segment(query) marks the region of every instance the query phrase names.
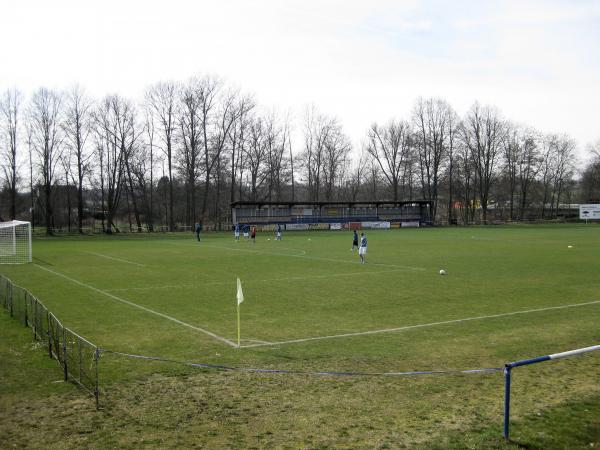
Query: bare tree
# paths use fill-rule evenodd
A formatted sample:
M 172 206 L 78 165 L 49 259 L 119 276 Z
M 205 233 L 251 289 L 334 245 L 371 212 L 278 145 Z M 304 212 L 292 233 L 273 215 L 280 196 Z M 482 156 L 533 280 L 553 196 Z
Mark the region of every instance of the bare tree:
M 410 127 L 408 123 L 404 121 L 395 121 L 391 120 L 386 126 L 382 127 L 374 123 L 368 133 L 368 143 L 366 149 L 369 154 L 373 157 L 373 162 L 377 164 L 392 190 L 394 203 L 399 200 L 399 187 L 405 166 L 405 161 L 409 155 L 411 143 L 410 132 Z
M 292 145 L 291 138 L 288 137 L 289 162 L 290 171 L 291 191 L 291 201 L 294 202 L 295 200 L 295 190 L 294 167 L 294 158 L 292 150 Z M 289 136 L 292 134 L 290 133 L 287 135 Z
M 235 202 L 236 183 L 239 182 L 240 196 L 241 197 L 242 178 L 243 168 L 243 161 L 248 129 L 250 125 L 250 113 L 255 107 L 255 102 L 253 98 L 249 96 L 243 96 L 239 98 L 236 106 L 238 117 L 229 133 L 230 157 L 230 203 Z
M 71 197 L 71 191 L 72 181 L 75 181 L 73 176 L 72 169 L 72 150 L 69 146 L 65 145 L 60 157 L 61 166 L 62 166 L 66 191 L 65 193 L 66 197 L 67 215 L 67 230 L 71 233 L 72 219 L 72 211 L 73 207 Z
M 449 106 L 447 121 L 447 150 L 448 172 L 448 224 L 454 223 L 454 217 L 453 213 L 454 209 L 454 184 L 456 152 L 456 148 L 459 142 L 460 121 L 455 111 Z
M 332 128 L 328 134 L 328 138 L 325 142 L 324 161 L 323 173 L 324 177 L 325 197 L 328 201 L 334 200 L 334 188 L 337 182 L 340 186 L 347 171 L 349 154 L 351 150 L 351 144 L 349 138 L 343 133 L 341 125 L 337 123 L 332 124 Z
M 125 180 L 125 161 L 139 137 L 135 130 L 135 115 L 133 106 L 131 102 L 117 95 L 113 95 L 105 98 L 94 113 L 96 146 L 101 155 L 100 157 L 103 194 L 106 198 L 106 231 L 109 235 L 115 227 L 115 219 L 123 189 L 126 189 Z
M 534 181 L 539 168 L 539 163 L 538 140 L 537 133 L 531 129 L 525 129 L 520 139 L 520 156 L 517 160 L 517 172 L 520 191 L 520 211 L 519 215 L 521 219 L 524 217 L 526 209 L 528 205 L 530 187 Z
M 239 117 L 240 111 L 236 108 L 238 96 L 236 92 L 223 92 L 222 81 L 206 77 L 201 80 L 199 88 L 201 126 L 203 150 L 202 160 L 205 178 L 204 183 L 204 195 L 201 214 L 202 220 L 206 220 L 208 199 L 212 171 L 221 160 L 221 156 L 228 139 L 230 131 Z
M 572 138 L 567 135 L 560 135 L 553 138 L 555 150 L 555 171 L 553 181 L 554 215 L 555 217 L 560 205 L 561 198 L 564 192 L 565 186 L 572 178 L 575 168 L 575 155 L 576 143 Z
M 250 187 L 251 191 L 250 195 L 253 202 L 258 200 L 258 193 L 260 188 L 266 179 L 266 172 L 265 168 L 267 160 L 267 151 L 265 143 L 265 134 L 263 120 L 260 118 L 254 118 L 250 124 L 248 140 L 245 150 L 245 162 L 250 175 Z
M 180 100 L 181 104 L 180 108 L 179 123 L 181 143 L 181 165 L 186 188 L 186 224 L 191 226 L 196 220 L 196 187 L 200 174 L 200 160 L 202 148 L 202 131 L 201 122 L 202 88 L 201 81 L 197 78 L 191 78 L 182 88 L 180 94 Z
M 169 188 L 169 230 L 174 232 L 175 224 L 173 209 L 173 151 L 174 135 L 177 125 L 178 85 L 173 82 L 159 82 L 150 88 L 146 94 L 146 101 L 155 116 L 161 131 L 161 139 L 163 142 L 163 150 L 165 154 L 168 166 Z
M 504 125 L 497 110 L 489 106 L 482 107 L 476 102 L 467 114 L 464 123 L 462 136 L 465 144 L 471 153 L 476 175 L 476 180 L 482 212 L 482 221 L 486 223 L 489 203 L 490 189 L 496 174 L 496 165 L 498 161 L 501 145 L 504 135 Z
M 600 203 L 600 139 L 593 144 L 589 144 L 586 149 L 586 150 L 590 157 L 590 159 L 583 170 L 581 182 L 581 203 Z
M 27 122 L 26 125 L 27 145 L 28 149 L 28 157 L 30 176 L 29 180 L 30 196 L 30 218 L 32 226 L 32 230 L 35 229 L 35 198 L 34 183 L 33 172 L 34 174 L 33 155 L 34 149 L 32 128 L 29 122 Z
M 281 200 L 282 192 L 282 184 L 286 177 L 286 171 L 288 167 L 288 161 L 284 157 L 286 149 L 289 147 L 288 143 L 290 136 L 290 130 L 288 121 L 281 122 L 275 113 L 271 113 L 264 120 L 265 127 L 264 132 L 264 142 L 266 149 L 266 165 L 267 189 L 267 200 L 272 202 L 274 193 L 276 200 Z
M 362 188 L 365 181 L 366 174 L 368 167 L 368 161 L 370 157 L 365 145 L 363 143 L 358 159 L 351 170 L 349 178 L 347 182 L 348 188 L 348 200 L 353 201 L 357 201 L 358 195 Z
M 146 164 L 146 159 L 142 156 L 138 165 L 137 176 L 140 186 L 144 194 L 144 200 L 148 197 L 146 210 L 147 222 L 149 231 L 154 231 L 154 212 L 153 208 L 154 176 L 154 165 L 155 161 L 154 144 L 155 128 L 152 114 L 151 114 L 146 111 L 145 123 L 145 127 L 147 138 L 147 152 L 143 152 L 143 155 L 147 155 L 149 160 L 149 164 Z M 149 184 L 146 189 L 145 177 L 147 172 L 149 172 Z
M 430 202 L 430 217 L 435 221 L 437 209 L 438 191 L 442 165 L 446 156 L 447 144 L 448 121 L 452 110 L 448 103 L 440 99 L 430 99 L 424 100 L 420 98 L 416 103 L 413 112 L 413 121 L 416 127 L 416 144 L 423 196 Z
M 7 165 L 1 165 L 6 178 L 10 196 L 10 210 L 9 217 L 14 220 L 16 217 L 16 200 L 18 177 L 18 156 L 17 151 L 20 110 L 22 95 L 16 88 L 5 90 L 0 99 L 0 133 L 5 136 L 6 146 L 5 150 L 0 153 Z
M 76 176 L 78 221 L 78 227 L 79 233 L 83 233 L 83 215 L 84 211 L 83 188 L 83 182 L 90 169 L 90 158 L 94 155 L 87 151 L 86 144 L 91 129 L 90 125 L 92 102 L 85 92 L 80 86 L 76 85 L 67 93 L 65 100 L 65 118 L 63 126 L 66 138 L 65 142 L 69 150 L 69 152 L 74 158 Z
M 476 189 L 475 188 L 475 167 L 471 151 L 464 141 L 459 141 L 457 148 L 455 170 L 456 173 L 455 178 L 457 182 L 458 191 L 458 195 L 460 199 L 460 207 L 463 223 L 468 224 L 473 222 L 474 218 Z M 464 128 L 460 128 L 464 131 Z
M 54 226 L 53 201 L 52 195 L 56 166 L 60 159 L 61 153 L 62 134 L 60 121 L 61 119 L 62 97 L 59 93 L 45 88 L 40 88 L 33 94 L 29 110 L 29 123 L 31 128 L 33 145 L 37 155 L 44 187 L 44 201 L 46 234 L 52 235 Z
M 514 211 L 515 197 L 517 189 L 517 170 L 521 155 L 520 129 L 517 125 L 511 124 L 507 124 L 505 136 L 503 143 L 503 152 L 504 168 L 503 172 L 508 184 L 509 212 L 509 217 L 512 221 L 514 218 Z
M 541 205 L 541 210 L 540 214 L 542 219 L 546 217 L 546 212 L 548 208 L 551 197 L 551 191 L 554 180 L 555 170 L 554 172 L 556 154 L 555 153 L 555 146 L 553 140 L 555 136 L 548 135 L 541 138 L 541 147 L 542 145 L 539 169 L 540 182 L 542 187 L 543 193 Z
M 331 131 L 333 119 L 327 117 L 319 113 L 314 105 L 306 110 L 304 129 L 304 151 L 300 157 L 307 175 L 308 190 L 309 200 L 319 201 L 323 167 L 324 162 L 325 142 L 327 141 L 329 132 Z

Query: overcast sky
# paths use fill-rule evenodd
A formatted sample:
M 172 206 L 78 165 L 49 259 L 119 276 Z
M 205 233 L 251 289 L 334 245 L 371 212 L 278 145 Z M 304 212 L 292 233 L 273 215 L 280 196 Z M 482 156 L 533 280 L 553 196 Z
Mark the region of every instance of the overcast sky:
M 283 0 L 271 1 L 99 0 L 0 0 L 0 90 L 15 86 L 28 94 L 38 87 L 64 88 L 77 81 L 95 96 L 116 92 L 137 99 L 148 85 L 159 80 L 183 80 L 195 74 L 217 74 L 247 93 L 253 93 L 260 104 L 294 114 L 298 126 L 304 106 L 314 103 L 322 112 L 337 116 L 357 147 L 371 122 L 408 117 L 417 97 L 441 96 L 449 101 L 461 116 L 475 100 L 497 106 L 506 117 L 546 132 L 566 132 L 575 138 L 581 147 L 600 138 L 600 1 L 425 1 Z

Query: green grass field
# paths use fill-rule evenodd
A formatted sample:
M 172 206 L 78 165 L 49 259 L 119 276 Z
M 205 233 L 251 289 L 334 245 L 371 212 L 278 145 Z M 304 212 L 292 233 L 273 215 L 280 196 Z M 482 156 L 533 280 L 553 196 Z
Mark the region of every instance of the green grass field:
M 506 362 L 600 343 L 600 226 L 556 225 L 367 231 L 369 246 L 366 264 L 360 265 L 349 232 L 287 232 L 279 243 L 269 234 L 259 233 L 256 244 L 245 241 L 235 242 L 231 234 L 205 234 L 199 244 L 191 235 L 36 239 L 33 244 L 34 264 L 0 267 L 0 272 L 38 297 L 67 326 L 100 347 L 115 351 L 239 367 L 275 368 L 302 371 L 397 372 L 419 370 L 455 370 L 502 366 Z M 271 375 L 202 371 L 172 364 L 134 360 L 105 354 L 101 362 L 101 383 L 104 412 L 87 411 L 90 421 L 122 421 L 123 434 L 85 433 L 83 443 L 134 448 L 140 445 L 231 447 L 501 447 L 502 381 L 501 373 L 401 378 L 367 377 L 347 378 Z M 588 447 L 598 443 L 600 355 L 592 354 L 515 370 L 513 438 L 534 447 Z M 242 280 L 245 298 L 241 308 L 241 348 L 236 348 L 236 276 Z M 3 402 L 7 412 L 15 407 L 20 389 L 5 389 Z M 554 420 L 581 428 L 574 433 L 552 434 Z M 133 425 L 147 440 L 127 434 L 129 415 L 142 418 Z M 157 418 L 153 412 L 173 403 L 180 406 Z M 573 411 L 592 411 L 581 419 Z M 157 429 L 170 438 L 161 442 Z M 33 434 L 26 443 L 36 446 Z M 549 414 L 545 423 L 538 414 Z

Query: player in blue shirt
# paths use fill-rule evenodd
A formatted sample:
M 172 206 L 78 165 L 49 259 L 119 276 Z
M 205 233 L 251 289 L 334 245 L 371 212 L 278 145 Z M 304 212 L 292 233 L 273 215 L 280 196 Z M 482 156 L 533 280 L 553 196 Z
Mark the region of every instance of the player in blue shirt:
M 361 260 L 361 264 L 365 264 L 365 256 L 367 252 L 367 238 L 364 233 L 361 233 L 361 238 L 359 250 L 359 255 Z
M 240 229 L 239 224 L 236 224 L 235 227 L 234 232 L 234 236 L 236 241 L 239 241 L 240 235 Z
M 358 234 L 356 230 L 354 230 L 353 233 L 353 241 L 351 251 L 354 251 L 355 248 L 358 248 Z
M 277 225 L 276 234 L 276 240 L 280 241 L 282 239 L 281 232 L 281 225 L 279 224 Z

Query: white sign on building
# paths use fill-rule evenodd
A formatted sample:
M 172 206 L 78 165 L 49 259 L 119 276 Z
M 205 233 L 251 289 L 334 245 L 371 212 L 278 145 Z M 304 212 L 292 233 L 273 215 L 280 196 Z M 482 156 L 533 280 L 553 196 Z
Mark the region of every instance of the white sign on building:
M 600 204 L 580 204 L 579 207 L 580 215 L 580 219 L 592 220 L 597 219 L 595 220 L 600 220 Z

